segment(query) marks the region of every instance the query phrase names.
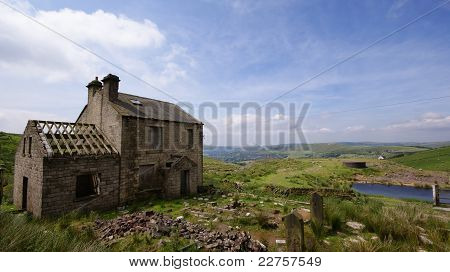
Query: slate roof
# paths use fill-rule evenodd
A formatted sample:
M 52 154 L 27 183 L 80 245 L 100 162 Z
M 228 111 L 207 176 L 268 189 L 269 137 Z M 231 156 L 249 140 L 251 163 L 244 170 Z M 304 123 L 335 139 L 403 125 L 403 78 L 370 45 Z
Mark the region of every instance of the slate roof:
M 123 93 L 118 93 L 118 99 L 111 104 L 116 111 L 123 116 L 127 116 L 160 120 L 169 121 L 188 123 L 202 124 L 201 122 L 185 111 L 179 106 L 172 103 L 137 96 Z
M 101 131 L 94 124 L 74 123 L 50 121 L 32 120 L 32 124 L 37 130 L 48 157 L 69 156 L 81 156 L 104 155 L 113 155 L 118 153 L 111 143 Z

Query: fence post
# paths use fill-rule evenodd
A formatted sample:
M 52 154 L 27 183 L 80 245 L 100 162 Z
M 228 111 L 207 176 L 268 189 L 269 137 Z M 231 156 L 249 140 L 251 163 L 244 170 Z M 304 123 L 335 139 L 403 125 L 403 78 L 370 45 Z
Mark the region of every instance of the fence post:
M 439 185 L 435 184 L 433 186 L 432 184 L 433 198 L 433 205 L 435 206 L 439 206 L 440 204 L 439 187 Z
M 287 234 L 287 248 L 288 252 L 298 252 L 305 251 L 306 245 L 305 247 L 304 230 L 304 221 L 296 215 L 294 213 L 290 213 L 290 214 L 284 217 L 283 220 L 286 228 Z

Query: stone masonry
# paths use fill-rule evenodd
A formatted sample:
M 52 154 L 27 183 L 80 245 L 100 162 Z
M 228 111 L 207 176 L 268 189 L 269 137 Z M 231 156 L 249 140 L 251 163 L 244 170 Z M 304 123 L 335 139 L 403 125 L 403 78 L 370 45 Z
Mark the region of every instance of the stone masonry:
M 70 123 L 32 120 L 28 122 L 16 154 L 14 184 L 14 202 L 17 207 L 29 211 L 36 217 L 56 215 L 74 210 L 109 209 L 137 199 L 150 197 L 154 195 L 170 198 L 174 198 L 197 193 L 197 187 L 202 184 L 203 124 L 174 104 L 127 94 L 119 93 L 119 77 L 110 74 L 103 79 L 103 83 L 96 79 L 88 84 L 88 102 L 75 123 Z

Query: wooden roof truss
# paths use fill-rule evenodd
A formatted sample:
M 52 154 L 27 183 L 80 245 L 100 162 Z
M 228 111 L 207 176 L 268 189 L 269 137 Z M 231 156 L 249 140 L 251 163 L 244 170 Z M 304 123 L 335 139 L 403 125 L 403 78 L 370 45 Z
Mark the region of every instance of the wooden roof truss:
M 49 156 L 79 156 L 94 155 L 117 154 L 117 152 L 103 133 L 99 130 L 93 124 L 75 123 L 48 121 L 35 121 L 36 127 L 46 150 Z

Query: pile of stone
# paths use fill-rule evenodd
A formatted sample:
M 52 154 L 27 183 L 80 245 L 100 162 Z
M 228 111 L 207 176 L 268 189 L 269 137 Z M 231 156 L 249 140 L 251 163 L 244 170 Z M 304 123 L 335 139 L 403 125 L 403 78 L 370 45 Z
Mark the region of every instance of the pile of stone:
M 196 244 L 199 249 L 205 249 L 209 251 L 267 251 L 267 249 L 263 244 L 256 240 L 252 239 L 250 235 L 246 232 L 231 230 L 224 232 L 212 231 L 208 230 L 201 226 L 185 220 L 181 216 L 175 219 L 170 216 L 151 211 L 143 212 L 130 214 L 126 214 L 113 220 L 105 221 L 97 220 L 95 223 L 95 228 L 101 239 L 109 241 L 135 233 L 148 233 L 154 238 L 159 238 L 165 236 L 178 235 L 184 238 L 192 240 Z
M 225 206 L 224 209 L 232 210 L 243 207 L 244 206 L 246 205 L 244 203 L 239 201 L 240 200 L 234 200 L 233 202 Z

